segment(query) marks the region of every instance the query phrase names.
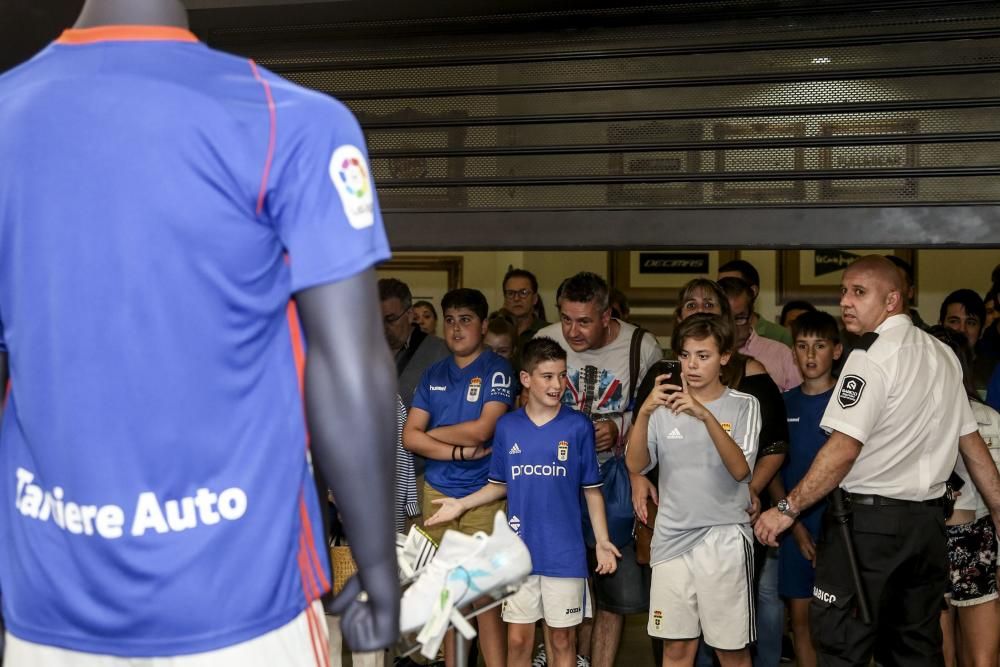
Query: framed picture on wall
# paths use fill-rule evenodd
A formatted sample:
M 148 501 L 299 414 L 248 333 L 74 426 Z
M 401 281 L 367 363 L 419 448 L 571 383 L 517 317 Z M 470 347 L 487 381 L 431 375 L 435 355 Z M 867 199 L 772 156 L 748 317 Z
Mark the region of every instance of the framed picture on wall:
M 379 202 L 382 208 L 450 208 L 466 206 L 465 189 L 435 185 L 434 180 L 460 178 L 465 175 L 465 158 L 446 154 L 464 146 L 466 141 L 466 128 L 459 125 L 436 127 L 379 128 L 378 123 L 431 121 L 444 119 L 453 121 L 465 119 L 468 115 L 462 111 L 453 111 L 442 114 L 429 114 L 409 109 L 382 115 L 371 114 L 369 119 L 375 127 L 367 131 L 370 153 L 372 174 L 378 188 Z
M 819 150 L 820 168 L 827 171 L 846 170 L 887 170 L 916 167 L 918 163 L 918 144 L 903 144 L 826 146 Z M 819 198 L 828 201 L 851 201 L 867 197 L 879 199 L 909 199 L 915 197 L 918 186 L 916 178 L 897 178 L 843 179 L 820 181 Z M 820 126 L 820 135 L 826 137 L 883 135 L 888 136 L 917 134 L 919 127 L 919 120 L 913 117 L 888 120 L 838 122 L 825 123 Z
M 649 176 L 695 173 L 701 170 L 701 151 L 696 150 L 652 151 L 646 150 L 629 152 L 629 145 L 649 146 L 654 144 L 691 143 L 701 140 L 702 127 L 701 123 L 666 123 L 659 120 L 641 124 L 627 123 L 610 125 L 607 132 L 609 144 L 620 146 L 622 152 L 610 153 L 608 169 L 610 175 Z M 607 186 L 607 204 L 652 206 L 679 202 L 700 203 L 702 199 L 702 183 L 696 181 L 676 182 L 611 184 Z
M 735 177 L 741 172 L 777 171 L 800 172 L 805 169 L 805 152 L 803 147 L 789 147 L 758 149 L 733 148 L 715 151 L 715 169 L 719 172 L 731 172 Z M 805 182 L 801 180 L 749 182 L 735 180 L 713 183 L 712 199 L 719 202 L 801 202 L 805 196 Z M 789 139 L 806 136 L 806 124 L 802 122 L 756 122 L 740 124 L 724 122 L 714 124 L 713 133 L 716 140 L 732 142 L 738 146 L 740 140 L 746 141 L 781 138 Z
M 693 278 L 702 277 L 715 278 L 719 266 L 739 256 L 738 251 L 700 250 L 666 251 L 656 250 L 638 250 L 634 251 L 616 251 L 609 254 L 609 283 L 623 292 L 628 299 L 631 307 L 658 307 L 670 310 L 676 306 L 679 288 Z
M 840 283 L 843 270 L 855 260 L 869 254 L 895 255 L 906 261 L 917 270 L 914 251 L 905 249 L 894 250 L 884 249 L 818 249 L 814 250 L 783 250 L 776 253 L 778 285 L 776 304 L 780 305 L 792 300 L 805 300 L 817 305 L 837 305 L 840 299 Z

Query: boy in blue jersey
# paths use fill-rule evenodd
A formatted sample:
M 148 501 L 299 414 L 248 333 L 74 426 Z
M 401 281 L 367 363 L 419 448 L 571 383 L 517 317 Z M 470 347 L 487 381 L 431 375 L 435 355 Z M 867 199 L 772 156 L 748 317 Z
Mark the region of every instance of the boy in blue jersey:
M 842 353 L 837 323 L 832 316 L 824 312 L 806 312 L 792 323 L 795 359 L 804 379 L 802 385 L 784 393 L 789 433 L 789 452 L 780 478 L 785 489 L 794 488 L 809 469 L 817 453 L 828 438 L 819 425 L 836 383 L 831 370 Z M 813 595 L 814 569 L 816 554 L 815 544 L 820 532 L 825 503 L 819 503 L 800 514 L 791 531 L 784 536 L 779 550 L 779 594 L 788 601 L 797 665 L 812 667 L 818 663 L 811 639 L 809 625 L 809 604 Z M 784 497 L 784 489 L 778 495 Z
M 731 321 L 711 314 L 695 314 L 683 320 L 673 333 L 673 346 L 681 363 L 682 385 L 662 374 L 639 410 L 631 432 L 626 458 L 630 472 L 643 475 L 659 463 L 659 502 L 651 548 L 652 574 L 648 634 L 664 640 L 663 665 L 694 665 L 700 634 L 715 651 L 722 666 L 750 667 L 749 646 L 756 634 L 752 579 L 753 551 L 749 516 L 750 498 L 749 483 L 757 452 L 760 427 L 760 409 L 756 397 L 725 387 L 719 376 L 734 350 L 734 330 Z
M 620 554 L 608 537 L 592 423 L 581 413 L 561 405 L 566 379 L 566 352 L 552 339 L 543 337 L 530 340 L 522 350 L 520 378 L 526 397 L 525 407 L 498 420 L 488 484 L 469 496 L 434 500 L 441 507 L 427 524 L 450 521 L 469 511 L 507 497 L 509 525 L 527 545 L 532 559 L 532 574 L 504 606 L 503 618 L 508 624 L 508 665 L 530 665 L 535 623 L 543 618 L 551 630 L 552 658 L 554 666 L 569 667 L 575 664 L 575 628 L 591 610 L 586 587 L 587 565 L 582 526 L 580 495 L 581 487 L 597 539 L 597 573 L 608 574 L 615 572 Z
M 513 401 L 511 389 L 511 367 L 507 361 L 484 347 L 488 308 L 486 298 L 478 290 L 463 288 L 450 291 L 442 297 L 443 334 L 451 356 L 428 367 L 417 386 L 403 435 L 404 447 L 425 458 L 425 481 L 422 498 L 424 516 L 430 516 L 435 498 L 468 496 L 487 483 L 489 456 L 497 420 L 506 413 Z M 503 631 L 498 608 L 482 613 L 478 618 L 480 647 L 488 667 L 501 667 L 505 662 Z M 446 528 L 455 529 L 467 534 L 492 531 L 493 516 L 505 506 L 501 498 L 450 523 L 430 528 L 427 533 L 438 543 Z M 446 663 L 451 665 L 450 640 L 444 642 Z

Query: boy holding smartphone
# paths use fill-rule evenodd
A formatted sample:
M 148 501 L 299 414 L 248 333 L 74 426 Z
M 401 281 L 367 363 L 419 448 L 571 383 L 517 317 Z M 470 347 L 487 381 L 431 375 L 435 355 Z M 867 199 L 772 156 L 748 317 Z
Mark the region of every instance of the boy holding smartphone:
M 674 331 L 673 344 L 681 363 L 681 385 L 661 376 L 641 407 L 632 431 L 626 458 L 630 471 L 642 474 L 659 463 L 659 506 L 652 543 L 649 635 L 664 640 L 664 665 L 694 665 L 700 634 L 716 651 L 722 666 L 750 666 L 749 644 L 755 640 L 752 539 L 747 508 L 750 503 L 749 480 L 756 457 L 760 422 L 759 405 L 754 397 L 728 388 L 721 382 L 720 373 L 732 354 L 735 335 L 729 322 L 717 316 L 700 313 L 686 318 Z

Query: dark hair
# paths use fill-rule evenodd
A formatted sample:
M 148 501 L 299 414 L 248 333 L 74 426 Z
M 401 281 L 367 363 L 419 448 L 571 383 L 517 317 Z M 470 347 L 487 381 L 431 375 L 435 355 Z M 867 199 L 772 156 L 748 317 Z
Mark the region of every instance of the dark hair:
M 679 289 L 677 304 L 675 311 L 675 317 L 678 322 L 682 319 L 681 315 L 684 304 L 691 299 L 694 292 L 699 291 L 711 293 L 719 303 L 722 316 L 726 319 L 732 320 L 731 308 L 725 293 L 717 282 L 707 278 L 696 278 L 691 280 Z
M 487 333 L 491 333 L 495 335 L 508 335 L 511 339 L 512 346 L 516 344 L 518 339 L 516 327 L 509 318 L 503 315 L 497 315 L 489 317 L 487 328 Z
M 840 344 L 840 332 L 836 319 L 828 313 L 821 311 L 814 310 L 803 314 L 791 323 L 791 331 L 793 339 L 803 336 L 814 336 L 831 341 L 835 344 Z
M 718 281 L 719 286 L 728 298 L 735 298 L 745 294 L 750 298 L 751 302 L 755 299 L 750 283 L 742 279 L 734 277 L 725 277 Z
M 737 272 L 742 276 L 743 280 L 752 286 L 760 288 L 760 277 L 758 272 L 754 266 L 745 260 L 737 259 L 725 263 L 718 269 L 718 273 L 729 272 Z
M 979 397 L 972 380 L 971 365 L 971 358 L 972 354 L 966 337 L 959 332 L 939 324 L 929 328 L 928 333 L 949 347 L 957 356 L 962 372 L 963 387 L 969 398 L 979 401 Z
M 787 315 L 794 310 L 802 310 L 808 312 L 816 312 L 816 309 L 814 305 L 806 301 L 800 300 L 794 300 L 786 303 L 783 307 L 779 319 L 779 324 L 785 326 Z
M 595 302 L 600 312 L 607 310 L 609 305 L 609 289 L 606 281 L 595 273 L 589 272 L 581 272 L 564 280 L 558 289 L 558 301 L 566 300 L 579 303 Z
M 488 320 L 502 319 L 515 326 L 515 319 L 512 313 L 505 308 L 501 308 L 488 314 Z
M 730 321 L 717 315 L 708 313 L 696 313 L 682 321 L 674 330 L 672 336 L 672 348 L 675 354 L 682 352 L 683 342 L 688 339 L 702 340 L 709 337 L 713 338 L 722 354 L 733 352 L 735 343 L 735 333 Z
M 914 271 L 913 266 L 905 260 L 893 254 L 890 254 L 885 256 L 887 260 L 893 263 L 897 268 L 901 269 L 906 279 L 906 287 L 911 287 L 915 285 Z
M 522 349 L 520 358 L 521 370 L 531 373 L 541 363 L 548 361 L 566 361 L 568 353 L 555 341 L 548 337 L 537 337 L 527 342 Z
M 392 298 L 397 298 L 401 303 L 404 310 L 409 309 L 412 304 L 412 295 L 410 290 L 406 283 L 394 278 L 385 278 L 378 280 L 379 301 L 385 301 Z
M 488 311 L 488 303 L 483 293 L 478 290 L 469 288 L 460 288 L 447 292 L 442 298 L 441 303 L 442 311 L 446 312 L 447 310 L 452 309 L 467 308 L 477 315 L 481 320 L 486 320 Z
M 502 282 L 502 289 L 506 289 L 506 284 L 510 278 L 517 277 L 525 278 L 529 280 L 533 292 L 538 293 L 538 282 L 534 274 L 526 270 L 518 268 L 511 268 L 506 273 Z
M 967 314 L 975 315 L 979 320 L 980 324 L 985 324 L 986 312 L 985 305 L 981 297 L 974 290 L 962 288 L 954 291 L 945 298 L 940 308 L 939 319 L 939 324 L 943 324 L 946 316 L 949 304 L 961 304 L 964 308 Z
M 424 300 L 418 300 L 412 304 L 412 308 L 420 307 L 424 307 L 430 310 L 435 320 L 439 319 L 438 318 L 438 314 L 434 306 L 430 301 Z
M 988 290 L 983 300 L 984 302 L 984 306 L 992 301 L 995 309 L 1000 307 L 1000 291 L 995 287 Z

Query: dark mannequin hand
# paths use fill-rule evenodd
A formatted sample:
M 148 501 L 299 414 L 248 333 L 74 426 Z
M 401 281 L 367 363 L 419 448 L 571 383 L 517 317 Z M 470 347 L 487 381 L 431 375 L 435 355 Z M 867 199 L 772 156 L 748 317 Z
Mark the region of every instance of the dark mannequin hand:
M 374 566 L 369 565 L 357 574 L 349 578 L 340 594 L 335 597 L 330 606 L 330 612 L 341 617 L 340 625 L 346 643 L 351 650 L 357 652 L 381 650 L 395 642 L 399 635 L 399 602 L 400 596 L 396 563 L 392 561 Z M 358 598 L 363 588 L 366 595 Z

